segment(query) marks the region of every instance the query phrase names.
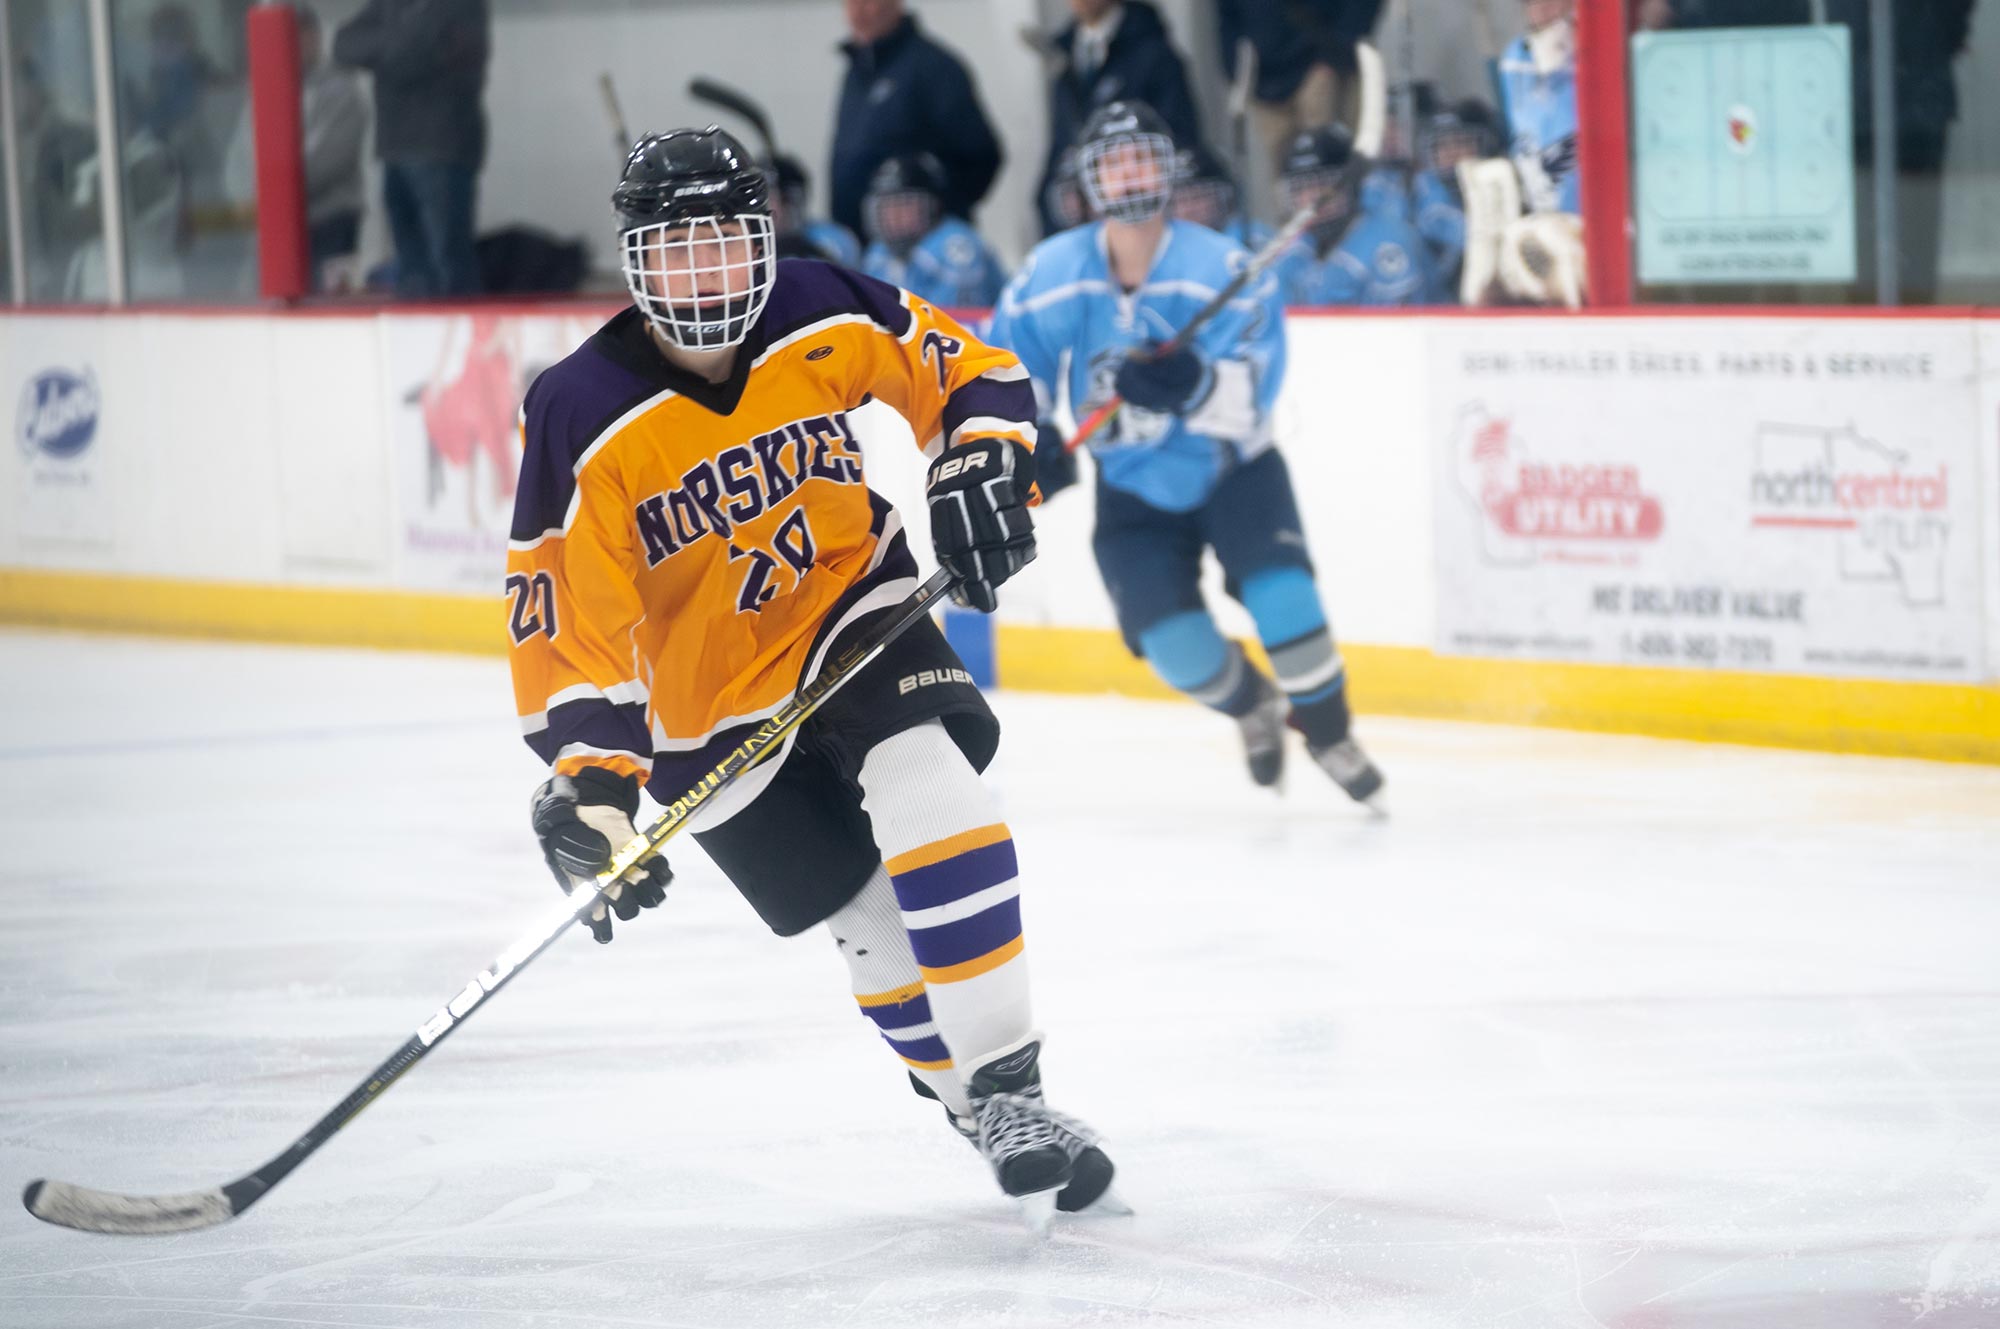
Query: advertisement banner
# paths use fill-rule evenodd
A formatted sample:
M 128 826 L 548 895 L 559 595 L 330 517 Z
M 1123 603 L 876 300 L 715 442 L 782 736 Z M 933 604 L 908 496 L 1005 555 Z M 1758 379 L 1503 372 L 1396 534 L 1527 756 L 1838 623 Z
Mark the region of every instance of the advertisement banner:
M 1591 319 L 1440 324 L 1431 343 L 1439 649 L 1446 653 L 1923 680 L 1973 680 L 1984 674 L 1974 347 L 1965 324 L 1913 320 Z
M 23 552 L 58 550 L 67 547 L 109 548 L 117 525 L 108 486 L 106 412 L 111 406 L 105 382 L 102 339 L 95 320 L 23 320 L 15 329 L 0 392 L 13 408 L 12 439 L 16 527 Z
M 388 316 L 381 320 L 386 423 L 396 507 L 396 582 L 401 589 L 498 594 L 502 584 L 516 478 L 519 468 L 518 414 L 526 388 L 541 371 L 570 353 L 604 321 L 599 311 L 545 315 L 461 314 L 442 316 Z

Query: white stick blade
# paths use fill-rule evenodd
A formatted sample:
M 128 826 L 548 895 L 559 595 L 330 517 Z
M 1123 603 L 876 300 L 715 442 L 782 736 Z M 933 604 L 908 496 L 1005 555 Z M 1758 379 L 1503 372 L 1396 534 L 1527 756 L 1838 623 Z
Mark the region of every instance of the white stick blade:
M 29 1183 L 22 1197 L 28 1211 L 42 1221 L 76 1230 L 112 1234 L 154 1235 L 212 1227 L 233 1218 L 236 1210 L 220 1189 L 161 1196 L 130 1196 L 84 1188 L 56 1181 L 39 1180 Z

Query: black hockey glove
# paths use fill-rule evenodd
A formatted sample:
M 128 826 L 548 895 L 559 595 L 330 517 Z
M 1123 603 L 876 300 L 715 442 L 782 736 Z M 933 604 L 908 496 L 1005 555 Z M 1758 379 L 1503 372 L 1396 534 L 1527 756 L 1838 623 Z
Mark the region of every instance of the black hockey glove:
M 1115 374 L 1114 385 L 1119 397 L 1132 406 L 1159 414 L 1182 415 L 1200 405 L 1214 385 L 1213 369 L 1195 350 L 1190 347 L 1162 355 L 1153 348 L 1134 352 L 1121 362 Z
M 610 862 L 615 852 L 637 834 L 632 820 L 639 806 L 639 782 L 635 776 L 621 776 L 596 768 L 585 768 L 574 777 L 557 775 L 538 788 L 532 803 L 532 825 L 553 875 L 566 894 L 590 883 Z M 585 923 L 599 944 L 612 941 L 611 913 L 621 920 L 632 921 L 641 907 L 651 908 L 660 904 L 673 873 L 664 859 L 657 855 L 644 860 L 599 902 Z
M 1035 460 L 1030 450 L 1011 440 L 984 437 L 947 449 L 929 468 L 927 490 L 933 541 L 940 564 L 959 580 L 952 593 L 955 602 L 985 613 L 996 609 L 996 589 L 1035 557 L 1035 539 L 1026 503 L 1035 477 Z
M 1037 427 L 1037 440 L 1034 455 L 1034 480 L 1045 502 L 1056 493 L 1076 483 L 1078 476 L 1078 464 L 1074 455 L 1066 449 L 1064 436 L 1054 425 L 1041 421 Z

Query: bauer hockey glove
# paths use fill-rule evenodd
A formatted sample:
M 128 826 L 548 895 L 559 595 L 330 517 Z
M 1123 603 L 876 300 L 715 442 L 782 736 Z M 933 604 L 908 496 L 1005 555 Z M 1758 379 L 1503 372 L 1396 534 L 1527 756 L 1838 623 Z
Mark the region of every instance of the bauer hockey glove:
M 945 450 L 929 468 L 927 491 L 934 547 L 940 564 L 959 580 L 951 595 L 958 604 L 986 613 L 997 608 L 996 589 L 1035 557 L 1035 539 L 1026 503 L 1035 479 L 1034 454 L 1017 442 L 998 438 L 979 438 Z
M 1132 406 L 1158 414 L 1183 415 L 1200 405 L 1214 385 L 1213 367 L 1191 347 L 1163 354 L 1151 347 L 1127 356 L 1116 369 L 1114 386 L 1119 397 Z
M 587 767 L 572 776 L 556 775 L 537 789 L 532 803 L 532 825 L 553 875 L 566 894 L 592 883 L 618 850 L 637 834 L 632 820 L 639 806 L 639 782 L 635 776 L 619 776 L 603 769 Z M 621 920 L 631 921 L 642 907 L 651 908 L 660 904 L 673 875 L 664 858 L 654 855 L 634 867 L 593 909 L 586 924 L 598 943 L 612 941 L 611 913 Z

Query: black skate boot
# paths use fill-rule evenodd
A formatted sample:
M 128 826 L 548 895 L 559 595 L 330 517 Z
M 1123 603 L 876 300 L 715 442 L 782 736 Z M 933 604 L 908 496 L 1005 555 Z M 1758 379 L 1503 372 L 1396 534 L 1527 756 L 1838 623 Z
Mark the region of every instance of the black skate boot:
M 1384 784 L 1384 776 L 1350 735 L 1328 746 L 1307 749 L 1313 759 L 1353 800 L 1372 805 Z
M 1021 1102 L 1040 1114 L 1071 1165 L 1071 1176 L 1056 1194 L 1054 1209 L 1071 1214 L 1095 1206 L 1106 1212 L 1129 1214 L 1130 1210 L 1108 1192 L 1116 1169 L 1090 1129 L 1076 1119 L 1048 1108 L 1043 1098 L 1038 1068 L 1038 1046 L 1038 1042 L 1015 1050 L 1015 1056 L 1033 1050 L 1036 1060 L 1031 1060 L 1022 1083 L 1013 1091 Z M 956 1113 L 941 1103 L 954 1130 L 984 1157 L 988 1152 L 982 1141 L 979 1121 Z M 909 1078 L 913 1089 L 921 1096 L 938 1102 L 937 1095 L 913 1073 Z M 1010 1062 L 1014 1057 L 1004 1054 L 995 1061 Z M 978 1112 L 976 1091 L 973 1105 Z
M 1235 717 L 1243 741 L 1247 765 L 1252 779 L 1258 786 L 1275 787 L 1282 785 L 1287 721 L 1290 709 L 1289 699 L 1267 680 L 1263 680 L 1263 694 L 1248 713 Z

